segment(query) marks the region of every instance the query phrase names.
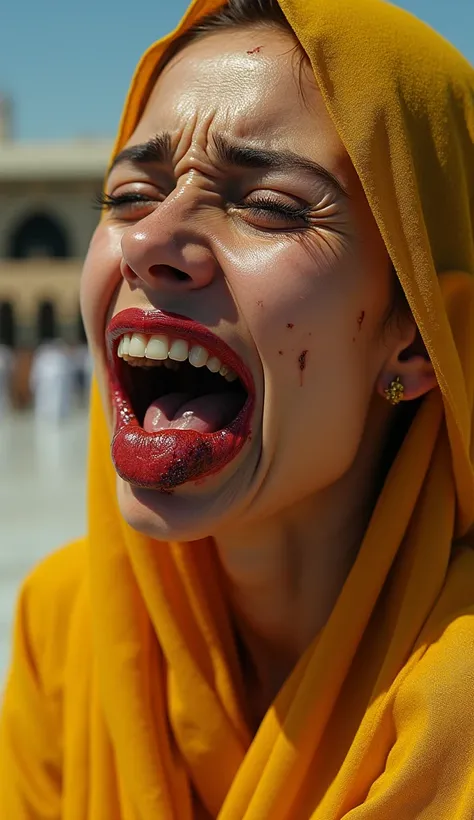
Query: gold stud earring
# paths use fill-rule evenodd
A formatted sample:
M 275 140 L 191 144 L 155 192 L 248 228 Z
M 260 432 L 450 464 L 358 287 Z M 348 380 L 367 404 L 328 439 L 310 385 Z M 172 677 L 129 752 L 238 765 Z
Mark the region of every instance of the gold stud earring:
M 387 399 L 392 405 L 398 405 L 402 400 L 404 396 L 404 387 L 399 376 L 398 376 L 393 380 L 392 380 L 388 387 L 384 392 Z

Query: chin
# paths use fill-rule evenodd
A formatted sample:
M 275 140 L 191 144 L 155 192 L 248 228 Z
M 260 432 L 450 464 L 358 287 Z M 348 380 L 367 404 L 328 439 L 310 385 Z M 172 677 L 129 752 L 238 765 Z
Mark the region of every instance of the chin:
M 233 470 L 231 475 L 225 481 L 223 476 L 216 476 L 201 480 L 199 484 L 189 483 L 167 492 L 135 486 L 117 477 L 117 498 L 121 514 L 127 523 L 135 530 L 154 539 L 164 541 L 194 541 L 217 534 L 222 529 L 241 519 L 243 508 L 248 506 L 251 478 L 255 473 L 255 468 L 250 466 L 250 452 L 239 459 L 240 469 Z

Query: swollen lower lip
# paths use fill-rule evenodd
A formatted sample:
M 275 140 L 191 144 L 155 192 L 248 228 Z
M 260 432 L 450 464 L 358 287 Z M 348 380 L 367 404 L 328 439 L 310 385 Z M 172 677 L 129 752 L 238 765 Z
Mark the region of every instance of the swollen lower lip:
M 118 475 L 128 483 L 145 488 L 168 492 L 189 481 L 196 481 L 217 473 L 229 464 L 238 454 L 249 437 L 253 403 L 249 396 L 237 416 L 225 426 L 212 432 L 205 432 L 221 423 L 223 418 L 211 418 L 198 408 L 192 418 L 185 415 L 186 406 L 177 409 L 186 397 L 176 398 L 174 406 L 160 408 L 161 417 L 155 420 L 158 428 L 153 431 L 152 414 L 146 424 L 148 430 L 140 426 L 129 403 L 116 379 L 112 393 L 116 410 L 116 419 L 111 451 L 113 462 Z M 227 418 L 232 415 L 229 407 Z
M 116 471 L 127 482 L 141 487 L 164 491 L 169 491 L 187 482 L 204 478 L 220 471 L 236 457 L 248 437 L 248 421 L 242 411 L 237 418 L 227 427 L 214 433 L 203 433 L 192 430 L 170 428 L 149 434 L 142 429 L 135 418 L 117 424 L 112 443 L 112 457 Z

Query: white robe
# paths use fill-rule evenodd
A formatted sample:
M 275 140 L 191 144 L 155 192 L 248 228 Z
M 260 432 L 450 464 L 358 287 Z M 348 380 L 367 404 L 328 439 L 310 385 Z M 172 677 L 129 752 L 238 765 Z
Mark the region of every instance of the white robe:
M 4 344 L 0 344 L 0 417 L 7 414 L 10 410 L 12 405 L 12 396 L 11 392 L 14 357 L 12 350 Z
M 37 349 L 33 360 L 30 378 L 30 385 L 34 400 L 35 417 L 40 421 L 58 422 L 67 417 L 70 413 L 72 406 L 73 382 L 73 366 L 69 354 L 61 343 L 51 342 L 42 345 Z

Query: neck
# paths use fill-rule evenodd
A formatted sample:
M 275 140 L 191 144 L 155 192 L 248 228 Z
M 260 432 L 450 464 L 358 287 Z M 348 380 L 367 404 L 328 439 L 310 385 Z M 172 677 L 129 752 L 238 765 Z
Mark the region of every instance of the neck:
M 221 533 L 214 539 L 228 588 L 228 596 L 239 640 L 247 658 L 246 669 L 251 679 L 252 695 L 261 705 L 260 711 L 264 713 L 301 656 L 326 623 L 356 558 L 372 511 L 378 488 L 374 477 L 378 475 L 376 452 L 380 450 L 380 438 L 374 436 L 377 440 L 373 459 L 368 456 L 367 448 L 362 448 L 350 470 L 337 482 L 316 495 L 304 500 L 273 517 Z
M 258 685 L 272 700 L 300 657 L 327 621 L 354 561 L 367 523 L 367 509 L 360 506 L 349 516 L 347 511 L 332 531 L 322 509 L 319 514 L 310 500 L 287 513 L 285 519 L 264 521 L 260 526 L 227 535 L 215 542 L 226 578 L 229 598 L 237 630 L 250 658 Z

